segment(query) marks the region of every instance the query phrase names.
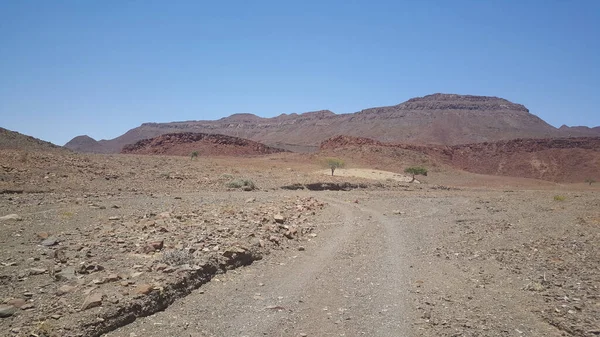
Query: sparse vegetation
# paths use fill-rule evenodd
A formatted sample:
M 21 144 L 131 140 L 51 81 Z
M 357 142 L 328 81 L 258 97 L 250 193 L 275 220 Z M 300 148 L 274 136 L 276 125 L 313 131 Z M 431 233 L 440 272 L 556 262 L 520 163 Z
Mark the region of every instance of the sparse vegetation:
M 192 160 L 197 158 L 199 154 L 198 155 L 198 151 L 193 151 L 190 156 Z
M 255 189 L 256 187 L 253 181 L 248 179 L 238 179 L 229 182 L 225 185 L 229 188 L 240 188 L 244 190 L 245 191 L 251 191 Z
M 163 252 L 162 261 L 166 264 L 173 266 L 178 266 L 186 264 L 192 264 L 194 261 L 193 255 L 187 250 L 179 249 L 168 251 L 164 253 Z
M 590 185 L 590 186 L 597 181 L 593 180 L 595 179 L 589 178 L 584 181 Z
M 333 176 L 336 169 L 345 167 L 345 165 L 344 161 L 338 158 L 326 158 L 325 161 L 326 165 L 331 169 L 331 172 L 332 176 Z
M 415 181 L 416 177 L 416 175 L 420 175 L 427 176 L 428 172 L 426 168 L 422 167 L 409 167 L 404 170 L 405 173 L 413 175 L 412 176 L 412 178 L 411 183 Z
M 562 195 L 555 195 L 554 198 L 555 201 L 559 201 L 561 202 L 566 200 L 566 197 Z

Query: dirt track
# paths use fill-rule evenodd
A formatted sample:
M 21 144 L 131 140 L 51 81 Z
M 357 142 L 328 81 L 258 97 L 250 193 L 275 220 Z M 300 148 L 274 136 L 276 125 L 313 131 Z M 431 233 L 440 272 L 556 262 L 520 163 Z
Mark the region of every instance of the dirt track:
M 317 197 L 331 205 L 320 217 L 324 231 L 302 251 L 287 251 L 220 277 L 163 312 L 137 321 L 107 336 L 278 336 L 444 336 L 560 336 L 565 334 L 541 316 L 539 295 L 524 288 L 531 281 L 528 276 L 511 273 L 510 268 L 492 259 L 483 261 L 462 254 L 475 254 L 458 241 L 454 243 L 453 230 L 465 218 L 486 218 L 489 222 L 514 220 L 531 205 L 518 204 L 531 197 L 532 193 L 520 193 L 504 204 L 496 199 L 502 193 L 472 192 L 425 193 L 421 194 L 377 192 L 321 193 Z M 589 312 L 579 310 L 576 315 L 593 314 L 596 310 L 591 296 L 578 301 L 589 301 Z M 511 245 L 509 232 L 497 240 L 497 246 Z M 593 335 L 595 330 L 589 326 L 577 336 Z M 570 215 L 561 212 L 555 220 L 570 219 Z M 505 206 L 514 207 L 508 218 L 506 211 Z M 533 224 L 542 219 L 522 219 Z M 487 247 L 478 247 L 484 257 Z

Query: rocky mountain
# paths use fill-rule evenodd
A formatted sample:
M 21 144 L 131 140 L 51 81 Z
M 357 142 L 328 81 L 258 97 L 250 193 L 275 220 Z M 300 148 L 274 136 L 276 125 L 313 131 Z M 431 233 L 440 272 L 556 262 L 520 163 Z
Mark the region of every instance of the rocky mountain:
M 59 150 L 65 150 L 64 148 L 48 142 L 26 135 L 13 131 L 6 129 L 0 127 L 0 150 L 5 149 L 12 149 L 21 150 L 36 151 Z
M 336 114 L 327 110 L 295 114 L 284 114 L 271 118 L 264 118 L 251 114 L 237 114 L 214 121 L 191 121 L 164 123 L 145 123 L 114 139 L 93 142 L 75 139 L 64 146 L 78 151 L 111 153 L 118 152 L 126 145 L 144 139 L 155 137 L 162 134 L 184 132 L 223 134 L 252 140 L 272 146 L 299 152 L 316 151 L 321 141 L 339 134 L 360 137 L 366 137 L 386 142 L 400 142 L 451 145 L 523 138 L 547 138 L 590 135 L 589 131 L 576 128 L 559 130 L 532 114 L 522 105 L 498 97 L 445 94 L 434 94 L 423 97 L 414 98 L 398 105 L 368 109 L 348 114 Z
M 197 152 L 199 156 L 214 156 L 218 155 L 237 156 L 262 155 L 283 152 L 284 150 L 277 148 L 270 147 L 260 143 L 241 138 L 217 134 L 193 133 L 172 133 L 158 136 L 154 138 L 142 140 L 135 143 L 124 146 L 121 152 L 127 154 L 179 155 L 188 156 L 193 152 Z
M 397 168 L 398 162 L 408 165 L 423 164 L 433 166 L 442 163 L 452 166 L 458 169 L 481 174 L 509 176 L 531 178 L 560 182 L 583 182 L 587 179 L 600 180 L 600 137 L 584 137 L 537 139 L 516 139 L 505 141 L 488 142 L 447 146 L 392 143 L 385 143 L 370 139 L 344 136 L 337 136 L 323 142 L 320 148 L 322 152 L 338 156 L 361 157 L 362 161 L 380 163 L 388 161 Z

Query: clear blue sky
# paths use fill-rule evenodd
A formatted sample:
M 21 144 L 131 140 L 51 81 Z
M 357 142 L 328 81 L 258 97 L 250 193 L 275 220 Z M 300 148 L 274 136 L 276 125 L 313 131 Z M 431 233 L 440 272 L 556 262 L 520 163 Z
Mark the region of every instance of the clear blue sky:
M 368 107 L 398 104 L 410 98 L 438 92 L 498 96 L 526 105 L 534 113 L 553 125 L 600 126 L 600 1 L 455 0 L 423 1 L 125 1 L 10 1 L 0 1 L 0 126 L 62 145 L 76 135 L 87 134 L 97 139 L 113 138 L 144 122 L 163 122 L 183 120 L 217 119 L 231 114 L 247 112 L 266 117 L 287 113 L 329 109 L 337 113 L 354 112 Z

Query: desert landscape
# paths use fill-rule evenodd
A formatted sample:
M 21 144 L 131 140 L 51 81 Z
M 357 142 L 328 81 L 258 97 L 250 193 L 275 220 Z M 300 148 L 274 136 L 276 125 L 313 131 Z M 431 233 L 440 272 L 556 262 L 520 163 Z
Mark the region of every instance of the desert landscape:
M 413 99 L 392 107 L 366 109 L 354 114 L 337 115 L 328 111 L 263 118 L 253 115 L 234 115 L 221 120 L 144 124 L 114 139 L 97 141 L 87 136 L 78 136 L 62 147 L 8 130 L 0 129 L 0 335 L 5 336 L 68 337 L 225 336 L 600 336 L 600 181 L 600 128 L 553 128 L 522 106 L 497 97 L 436 94 Z M 424 168 L 427 174 L 411 176 L 409 168 Z M 331 175 L 332 158 L 339 164 Z

